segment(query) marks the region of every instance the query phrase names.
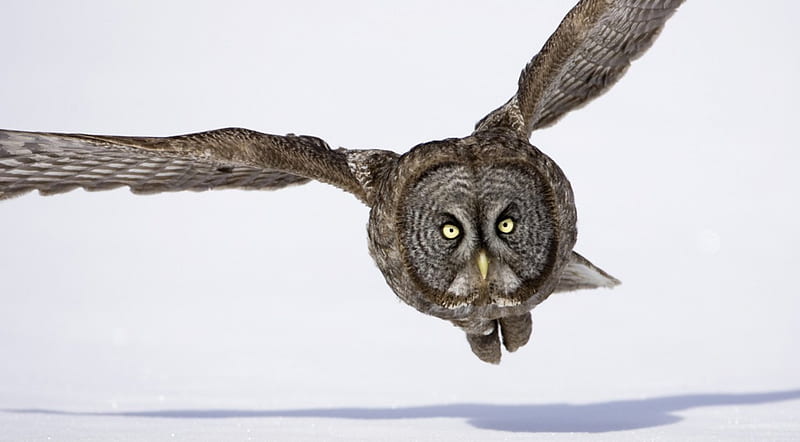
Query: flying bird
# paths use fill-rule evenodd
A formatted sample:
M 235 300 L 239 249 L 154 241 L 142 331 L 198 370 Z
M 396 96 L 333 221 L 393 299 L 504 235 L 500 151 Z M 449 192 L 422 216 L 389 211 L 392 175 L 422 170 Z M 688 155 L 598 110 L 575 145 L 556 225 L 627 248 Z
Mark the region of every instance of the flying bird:
M 327 143 L 313 136 L 271 135 L 237 127 L 170 137 L 144 137 L 27 132 L 0 130 L 0 199 L 11 198 L 35 190 L 46 196 L 81 188 L 92 191 L 128 186 L 135 194 L 227 188 L 273 190 L 317 180 L 345 190 L 370 207 L 368 234 L 369 252 L 397 297 L 421 312 L 452 322 L 463 330 L 473 353 L 485 362 L 500 363 L 502 346 L 513 352 L 528 342 L 532 329 L 531 310 L 554 292 L 614 286 L 620 282 L 574 251 L 577 217 L 571 185 L 557 164 L 528 141 L 533 131 L 552 125 L 565 115 L 603 93 L 623 76 L 631 62 L 646 51 L 683 0 L 582 0 L 572 9 L 519 76 L 518 90 L 507 102 L 478 121 L 471 135 L 419 144 L 402 155 L 386 150 L 331 149 Z

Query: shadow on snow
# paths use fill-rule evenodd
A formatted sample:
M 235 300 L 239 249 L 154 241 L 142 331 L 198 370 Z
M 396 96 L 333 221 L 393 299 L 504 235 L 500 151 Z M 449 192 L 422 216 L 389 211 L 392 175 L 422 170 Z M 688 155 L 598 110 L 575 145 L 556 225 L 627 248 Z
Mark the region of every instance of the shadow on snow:
M 221 409 L 198 409 L 108 412 L 85 412 L 39 409 L 3 410 L 9 413 L 42 414 L 54 415 L 189 419 L 274 418 L 322 418 L 368 420 L 420 419 L 445 418 L 465 419 L 476 428 L 515 432 L 582 432 L 595 433 L 638 429 L 672 424 L 684 419 L 674 413 L 700 407 L 750 405 L 800 399 L 800 390 L 790 390 L 764 393 L 679 395 L 641 399 L 623 400 L 585 404 L 569 404 L 565 403 L 505 405 L 491 404 L 452 404 L 387 408 L 325 408 L 269 410 Z

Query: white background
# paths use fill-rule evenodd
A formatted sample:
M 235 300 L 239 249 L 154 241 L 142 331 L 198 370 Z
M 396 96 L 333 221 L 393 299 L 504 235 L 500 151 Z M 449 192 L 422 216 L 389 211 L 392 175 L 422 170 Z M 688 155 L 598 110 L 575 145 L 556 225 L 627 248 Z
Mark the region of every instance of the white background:
M 398 301 L 367 254 L 365 228 L 369 210 L 350 195 L 319 183 L 273 192 L 226 191 L 135 196 L 124 190 L 43 197 L 33 194 L 0 203 L 0 440 L 531 440 L 800 440 L 800 300 L 796 283 L 800 256 L 797 134 L 800 64 L 796 2 L 691 1 L 681 8 L 656 43 L 611 92 L 532 138 L 532 142 L 554 158 L 572 181 L 579 210 L 579 251 L 624 282 L 618 289 L 555 295 L 535 310 L 532 342 L 494 367 L 473 357 L 461 332 L 444 322 L 422 315 Z M 59 1 L 4 0 L 0 9 L 0 126 L 5 129 L 161 136 L 236 125 L 279 135 L 290 132 L 321 136 L 333 146 L 405 150 L 422 141 L 470 134 L 474 122 L 514 94 L 518 73 L 572 6 L 568 0 L 431 2 Z

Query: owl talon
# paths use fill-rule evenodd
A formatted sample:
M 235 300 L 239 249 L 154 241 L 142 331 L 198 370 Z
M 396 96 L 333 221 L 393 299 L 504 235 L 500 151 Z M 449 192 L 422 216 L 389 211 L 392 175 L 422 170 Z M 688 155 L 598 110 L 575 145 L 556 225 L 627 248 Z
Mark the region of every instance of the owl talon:
M 501 330 L 504 347 L 510 352 L 514 352 L 528 342 L 532 332 L 532 320 L 530 312 L 516 316 L 510 316 L 499 319 L 499 323 Z
M 475 334 L 467 333 L 466 337 L 474 354 L 483 361 L 494 364 L 499 364 L 501 359 L 501 352 L 500 341 L 497 322 L 492 320 L 492 328 L 490 334 Z

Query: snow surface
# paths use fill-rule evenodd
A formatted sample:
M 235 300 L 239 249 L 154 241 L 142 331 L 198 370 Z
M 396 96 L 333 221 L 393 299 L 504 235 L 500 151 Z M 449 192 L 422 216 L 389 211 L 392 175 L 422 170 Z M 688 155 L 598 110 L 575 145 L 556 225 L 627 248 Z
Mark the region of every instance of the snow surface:
M 473 357 L 460 331 L 403 305 L 390 291 L 365 251 L 367 208 L 342 191 L 316 183 L 277 192 L 224 191 L 140 197 L 123 190 L 100 193 L 75 192 L 47 199 L 34 194 L 0 203 L 0 441 L 352 440 L 554 440 L 661 441 L 800 440 L 800 303 L 796 281 L 800 254 L 797 135 L 800 67 L 796 2 L 728 3 L 689 1 L 669 24 L 657 42 L 612 91 L 531 140 L 554 158 L 572 180 L 580 214 L 578 251 L 624 283 L 618 288 L 556 295 L 535 309 L 533 342 L 493 367 Z M 137 135 L 168 135 L 228 126 L 319 135 L 335 146 L 405 150 L 422 141 L 469 134 L 473 123 L 513 94 L 518 73 L 572 5 L 562 0 L 483 2 L 281 2 L 65 2 L 4 1 L 0 34 L 0 128 Z

